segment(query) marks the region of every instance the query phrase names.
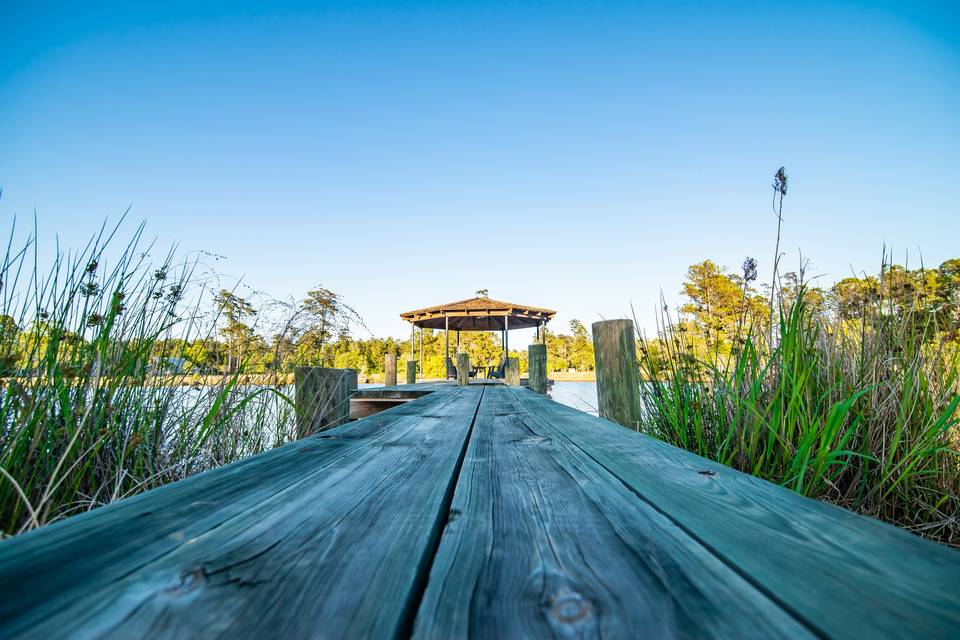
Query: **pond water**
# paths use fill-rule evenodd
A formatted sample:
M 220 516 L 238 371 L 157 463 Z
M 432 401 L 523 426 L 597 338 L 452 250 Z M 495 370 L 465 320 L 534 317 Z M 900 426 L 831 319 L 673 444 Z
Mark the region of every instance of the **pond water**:
M 560 403 L 593 415 L 598 415 L 597 387 L 595 382 L 564 382 L 556 381 L 553 386 L 551 394 L 552 399 Z

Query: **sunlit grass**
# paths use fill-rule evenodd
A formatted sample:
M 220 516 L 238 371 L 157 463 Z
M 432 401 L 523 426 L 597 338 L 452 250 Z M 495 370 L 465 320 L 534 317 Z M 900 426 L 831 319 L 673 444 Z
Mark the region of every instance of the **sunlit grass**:
M 950 544 L 960 544 L 960 475 L 957 442 L 958 406 L 958 358 L 956 346 L 933 330 L 921 311 L 890 313 L 890 305 L 882 300 L 855 322 L 809 307 L 801 290 L 800 298 L 780 316 L 777 347 L 768 349 L 765 331 L 744 330 L 729 355 L 697 355 L 686 334 L 666 313 L 661 319 L 660 351 L 645 347 L 640 350 L 641 377 L 655 382 L 642 385 L 644 418 L 640 429 L 683 448 L 785 486 L 806 496 L 827 500 Z
M 282 444 L 294 436 L 294 415 L 290 399 L 275 386 L 242 387 L 238 375 L 221 377 L 211 385 L 171 384 L 170 375 L 158 375 L 157 345 L 166 338 L 204 338 L 214 330 L 211 322 L 202 323 L 196 306 L 201 299 L 195 261 L 178 261 L 172 252 L 152 264 L 140 228 L 126 246 L 116 247 L 115 230 L 103 230 L 78 254 L 55 253 L 50 268 L 40 271 L 35 237 L 19 248 L 13 248 L 13 234 L 0 266 L 0 368 L 3 375 L 0 414 L 0 532 L 11 535 Z M 165 352 L 164 358 L 183 354 Z

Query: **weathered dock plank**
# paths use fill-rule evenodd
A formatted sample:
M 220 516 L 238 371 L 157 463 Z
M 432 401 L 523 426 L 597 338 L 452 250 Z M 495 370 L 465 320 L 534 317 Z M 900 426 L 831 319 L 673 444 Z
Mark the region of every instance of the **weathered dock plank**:
M 797 495 L 517 387 L 471 384 L 402 385 L 366 393 L 400 399 L 433 392 L 376 415 L 0 543 L 0 637 L 420 637 L 874 637 L 955 637 L 960 624 L 960 553 L 922 540 L 890 526 Z
M 446 515 L 455 475 L 462 457 L 482 390 L 469 388 L 448 394 L 438 394 L 217 471 L 201 475 L 6 542 L 0 549 L 0 636 L 143 637 L 228 634 L 232 637 L 390 636 L 410 623 L 412 601 Z
M 415 638 L 493 638 L 668 637 L 789 638 L 813 637 L 804 626 L 675 524 L 637 496 L 581 450 L 522 407 L 508 387 L 491 387 L 483 398 L 452 503 L 451 518 L 445 530 L 417 618 Z
M 893 526 L 806 497 L 605 421 L 554 403 L 538 395 L 511 388 L 521 406 L 530 416 L 537 416 L 551 427 L 550 434 L 573 444 L 622 481 L 625 486 L 703 544 L 718 557 L 822 636 L 839 638 L 956 637 L 960 626 L 960 601 L 956 589 L 960 582 L 960 552 L 923 540 Z

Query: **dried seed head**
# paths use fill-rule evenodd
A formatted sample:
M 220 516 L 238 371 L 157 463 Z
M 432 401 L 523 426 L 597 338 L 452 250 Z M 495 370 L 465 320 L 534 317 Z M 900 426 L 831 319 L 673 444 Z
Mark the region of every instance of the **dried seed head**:
M 99 293 L 99 286 L 96 282 L 90 281 L 81 284 L 79 291 L 85 297 L 93 297 Z
M 788 181 L 787 175 L 785 171 L 785 167 L 780 167 L 777 171 L 774 177 L 773 186 L 774 190 L 780 192 L 781 196 L 785 195 L 787 191 Z

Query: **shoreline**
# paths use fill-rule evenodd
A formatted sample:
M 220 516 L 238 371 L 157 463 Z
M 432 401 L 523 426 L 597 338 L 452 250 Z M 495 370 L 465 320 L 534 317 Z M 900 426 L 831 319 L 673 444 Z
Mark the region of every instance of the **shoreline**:
M 220 374 L 172 374 L 174 375 L 148 376 L 140 382 L 141 386 L 159 385 L 164 386 L 195 386 L 212 387 L 222 385 L 231 379 L 234 375 Z M 241 386 L 284 386 L 294 384 L 294 373 L 263 373 L 261 374 L 242 374 L 238 376 L 237 384 Z M 548 374 L 549 379 L 558 382 L 596 382 L 595 371 L 555 371 Z M 22 385 L 37 383 L 38 377 L 31 376 L 12 376 L 0 378 L 0 386 L 14 382 Z M 358 376 L 358 384 L 384 384 L 384 374 L 378 373 Z M 417 383 L 434 382 L 442 382 L 442 378 L 422 378 Z

